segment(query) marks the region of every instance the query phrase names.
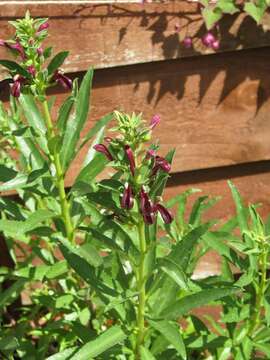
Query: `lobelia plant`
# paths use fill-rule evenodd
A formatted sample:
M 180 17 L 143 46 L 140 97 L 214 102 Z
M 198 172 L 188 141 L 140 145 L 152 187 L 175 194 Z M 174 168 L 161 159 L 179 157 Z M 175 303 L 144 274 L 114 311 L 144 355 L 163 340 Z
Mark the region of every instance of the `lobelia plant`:
M 7 280 L 14 282 L 8 289 L 1 288 L 0 311 L 2 326 L 0 333 L 0 345 L 1 357 L 9 359 L 93 359 L 192 359 L 207 358 L 215 345 L 216 359 L 222 359 L 220 354 L 236 351 L 229 342 L 233 330 L 228 326 L 229 335 L 208 337 L 210 330 L 194 315 L 188 315 L 190 311 L 205 304 L 216 302 L 223 305 L 226 313 L 228 306 L 241 307 L 240 289 L 247 285 L 240 281 L 233 287 L 233 279 L 225 276 L 202 279 L 193 278 L 198 259 L 214 247 L 227 260 L 240 266 L 245 272 L 250 266 L 238 253 L 222 245 L 221 238 L 235 239 L 230 233 L 233 229 L 229 223 L 216 232 L 210 229 L 217 221 L 202 222 L 202 213 L 215 203 L 217 199 L 197 198 L 187 223 L 184 216 L 187 199 L 195 190 L 188 191 L 164 203 L 162 196 L 171 167 L 174 151 L 169 152 L 165 157 L 158 156 L 158 143 L 151 144 L 152 132 L 161 120 L 156 114 L 148 125 L 140 115 L 116 112 L 105 116 L 81 139 L 81 133 L 88 118 L 89 101 L 93 71 L 89 69 L 79 85 L 77 80 L 71 81 L 60 68 L 69 53 L 61 52 L 48 61 L 52 52 L 51 48 L 43 48 L 43 42 L 48 35 L 48 19 L 32 19 L 28 12 L 24 18 L 12 23 L 16 31 L 13 39 L 0 43 L 17 56 L 18 62 L 1 59 L 0 64 L 7 68 L 11 85 L 10 107 L 7 111 L 2 103 L 0 115 L 1 133 L 6 148 L 0 166 L 0 191 L 16 190 L 17 201 L 4 196 L 0 200 L 0 231 L 4 233 L 16 269 L 0 268 L 0 282 Z M 247 235 L 258 243 L 260 274 L 254 284 L 257 305 L 248 326 L 248 334 L 251 338 L 260 329 L 262 299 L 267 290 L 265 270 L 267 251 L 266 238 L 258 224 L 258 232 Z M 53 100 L 48 98 L 47 90 L 58 83 L 72 92 L 62 105 L 55 120 L 52 119 Z M 69 191 L 65 190 L 65 180 L 76 155 L 92 139 L 84 162 Z M 18 307 L 19 315 L 13 315 L 9 307 L 22 291 L 30 298 L 30 305 Z M 116 135 L 105 136 L 105 127 L 114 118 L 116 126 L 109 130 Z M 107 176 L 102 180 L 96 180 L 105 168 Z M 254 208 L 251 209 L 252 219 L 258 219 Z M 181 321 L 185 317 L 189 324 L 187 329 Z M 15 149 L 19 157 L 11 156 Z M 23 258 L 19 260 L 18 252 L 23 253 Z M 176 207 L 173 217 L 171 207 Z

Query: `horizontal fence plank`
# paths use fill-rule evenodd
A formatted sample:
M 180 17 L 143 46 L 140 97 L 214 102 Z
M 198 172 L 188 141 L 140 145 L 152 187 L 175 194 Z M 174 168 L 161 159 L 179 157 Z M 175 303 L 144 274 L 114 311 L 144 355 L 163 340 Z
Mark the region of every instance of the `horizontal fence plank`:
M 98 68 L 182 58 L 207 54 L 214 52 L 202 46 L 201 38 L 206 31 L 200 12 L 198 3 L 182 1 L 177 2 L 153 3 L 138 4 L 134 3 L 123 4 L 119 3 L 103 4 L 78 4 L 69 2 L 64 6 L 60 4 L 47 4 L 40 1 L 32 5 L 22 4 L 14 6 L 6 5 L 0 2 L 0 17 L 1 38 L 7 39 L 12 33 L 12 29 L 7 21 L 24 15 L 28 8 L 34 16 L 50 17 L 50 36 L 48 43 L 53 44 L 56 51 L 63 50 L 63 46 L 71 52 L 70 58 L 65 65 L 65 70 L 69 72 L 85 71 L 90 65 Z M 225 51 L 266 46 L 270 44 L 270 31 L 263 31 L 263 27 L 258 27 L 254 21 L 240 13 L 234 16 L 225 16 L 220 23 L 218 32 L 220 36 L 221 43 L 220 52 Z M 194 49 L 185 49 L 182 44 L 182 40 L 187 35 L 193 37 Z M 175 25 L 179 25 L 181 32 L 175 32 Z M 0 58 L 5 56 L 3 47 L 0 51 Z M 264 22 L 269 23 L 268 15 Z
M 91 112 L 85 131 L 89 130 L 99 118 L 116 109 L 128 112 L 142 112 L 145 120 L 149 121 L 154 114 L 160 114 L 162 120 L 160 124 L 154 131 L 154 139 L 160 139 L 161 151 L 164 155 L 170 148 L 176 148 L 176 154 L 173 166 L 173 172 L 179 172 L 203 168 L 208 168 L 270 159 L 270 125 L 269 121 L 270 105 L 270 79 L 269 64 L 270 48 L 247 50 L 237 54 L 235 52 L 204 57 L 137 65 L 119 68 L 96 70 L 94 78 Z M 85 152 L 80 152 L 70 174 L 66 185 L 71 184 L 78 171 Z M 57 95 L 54 117 L 62 101 L 68 95 L 61 89 L 56 87 L 51 94 Z M 3 87 L 0 91 L 0 96 L 3 100 L 8 95 L 8 87 Z M 83 74 L 74 74 L 81 78 Z

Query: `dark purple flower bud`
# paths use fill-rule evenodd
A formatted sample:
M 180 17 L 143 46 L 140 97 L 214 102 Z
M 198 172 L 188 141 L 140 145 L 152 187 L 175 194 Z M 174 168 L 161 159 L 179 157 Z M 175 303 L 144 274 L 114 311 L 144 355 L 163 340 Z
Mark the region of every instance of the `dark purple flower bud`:
M 72 88 L 72 80 L 65 75 L 59 70 L 58 70 L 54 73 L 53 78 L 57 83 L 58 83 L 62 85 L 63 87 L 71 90 Z
M 113 157 L 106 146 L 102 144 L 96 144 L 95 146 L 94 144 L 94 149 L 99 152 L 104 154 L 107 158 L 109 161 L 113 161 Z
M 32 75 L 34 77 L 36 73 L 36 70 L 34 66 L 32 65 L 27 68 L 28 73 Z
M 156 204 L 155 207 L 156 209 L 160 214 L 165 224 L 169 224 L 173 221 L 173 217 L 171 213 L 170 213 L 168 209 L 166 209 L 163 205 L 159 204 Z
M 49 24 L 50 23 L 46 22 L 42 24 L 41 24 L 38 29 L 37 31 L 40 32 L 49 28 Z
M 218 50 L 220 46 L 220 44 L 219 40 L 215 40 L 212 44 L 212 46 L 211 46 L 213 50 Z
M 188 48 L 192 48 L 193 42 L 191 37 L 190 36 L 186 36 L 183 41 L 183 43 L 184 47 L 188 49 Z
M 146 154 L 146 158 L 147 160 L 156 156 L 156 151 L 152 149 L 149 149 Z
M 37 54 L 40 56 L 44 55 L 43 54 L 43 49 L 44 48 L 41 47 L 37 48 Z
M 121 207 L 128 210 L 132 209 L 134 204 L 134 200 L 131 186 L 128 184 L 127 188 L 126 186 L 121 200 Z
M 158 172 L 157 171 L 161 169 L 162 170 L 165 172 L 169 173 L 171 169 L 171 165 L 170 164 L 165 158 L 158 156 L 155 157 L 155 162 L 154 167 L 152 173 L 152 175 L 154 175 Z
M 130 168 L 130 170 L 133 176 L 134 176 L 135 172 L 135 161 L 133 153 L 131 148 L 127 145 L 125 147 L 125 152 L 127 156 L 129 162 Z
M 147 193 L 142 189 L 141 188 L 140 195 L 140 209 L 144 219 L 144 222 L 147 224 L 153 224 L 155 220 L 156 214 L 156 212 L 155 212 L 151 201 Z
M 11 86 L 11 92 L 12 96 L 18 98 L 20 96 L 21 92 L 21 82 L 18 80 L 14 82 Z
M 25 59 L 25 54 L 24 49 L 21 44 L 17 41 L 15 44 L 11 43 L 10 43 L 6 41 L 5 44 L 5 46 L 12 50 L 15 50 L 16 51 L 21 55 L 22 59 Z
M 159 115 L 158 116 L 157 114 L 153 116 L 150 123 L 150 128 L 151 130 L 156 126 L 159 124 L 161 119 Z
M 208 47 L 212 47 L 212 45 L 216 40 L 215 36 L 210 32 L 208 32 L 203 36 L 202 40 L 203 44 Z

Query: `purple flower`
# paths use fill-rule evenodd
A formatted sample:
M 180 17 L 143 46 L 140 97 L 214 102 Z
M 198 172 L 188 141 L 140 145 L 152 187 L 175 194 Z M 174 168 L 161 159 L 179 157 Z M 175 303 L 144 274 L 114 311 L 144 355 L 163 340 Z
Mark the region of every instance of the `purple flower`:
M 106 146 L 102 144 L 96 144 L 95 146 L 94 144 L 94 149 L 99 152 L 104 154 L 107 158 L 109 161 L 113 161 L 113 157 Z
M 152 175 L 154 175 L 156 174 L 158 170 L 163 170 L 165 172 L 169 173 L 171 169 L 171 165 L 170 164 L 165 158 L 158 156 L 156 156 L 155 159 L 154 167 L 152 171 Z
M 165 224 L 169 224 L 173 221 L 173 217 L 171 213 L 170 213 L 168 209 L 167 209 L 162 205 L 158 203 L 158 204 L 155 205 L 155 209 L 159 212 Z
M 42 24 L 41 24 L 38 29 L 37 32 L 40 32 L 49 28 L 49 24 L 50 23 L 46 22 Z
M 140 209 L 145 223 L 148 224 L 153 224 L 155 220 L 156 214 L 156 212 L 155 212 L 151 201 L 147 193 L 145 192 L 143 188 L 142 188 L 140 192 Z
M 44 55 L 43 54 L 43 49 L 44 48 L 41 47 L 37 48 L 37 54 L 40 56 Z
M 150 123 L 150 128 L 151 130 L 156 126 L 158 125 L 161 119 L 159 115 L 158 116 L 157 114 L 153 116 Z
M 156 151 L 153 149 L 149 149 L 149 151 L 148 149 L 145 157 L 146 159 L 147 160 L 156 156 Z
M 10 43 L 6 41 L 5 40 L 4 44 L 6 47 L 12 50 L 15 50 L 16 51 L 21 55 L 22 59 L 25 59 L 25 54 L 23 46 L 18 42 L 20 41 L 18 41 L 14 44 L 15 43 Z
M 34 66 L 32 65 L 27 68 L 28 73 L 34 77 L 36 73 L 36 70 Z
M 133 176 L 134 176 L 135 172 L 135 161 L 133 153 L 131 148 L 129 147 L 131 146 L 126 145 L 125 148 L 125 152 L 127 156 L 129 162 L 130 168 L 130 170 Z
M 21 82 L 19 81 L 15 81 L 11 86 L 11 92 L 12 96 L 18 98 L 20 96 L 21 92 Z
M 55 72 L 53 76 L 53 79 L 58 83 L 62 85 L 63 87 L 71 90 L 72 88 L 72 80 L 65 75 L 59 70 L 55 71 Z
M 121 199 L 121 207 L 128 210 L 132 209 L 133 205 L 134 205 L 134 201 L 132 189 L 130 185 L 129 183 L 127 187 L 126 186 L 123 195 Z
M 190 36 L 186 36 L 183 41 L 183 44 L 186 49 L 187 47 L 187 49 L 192 47 L 193 43 L 192 38 Z
M 0 39 L 0 46 L 5 46 L 5 41 L 2 39 Z
M 203 36 L 202 40 L 203 44 L 208 47 L 212 47 L 212 45 L 216 40 L 215 36 L 210 32 L 208 32 Z
M 218 50 L 220 46 L 220 44 L 219 40 L 215 40 L 212 44 L 212 46 L 211 46 L 213 50 Z

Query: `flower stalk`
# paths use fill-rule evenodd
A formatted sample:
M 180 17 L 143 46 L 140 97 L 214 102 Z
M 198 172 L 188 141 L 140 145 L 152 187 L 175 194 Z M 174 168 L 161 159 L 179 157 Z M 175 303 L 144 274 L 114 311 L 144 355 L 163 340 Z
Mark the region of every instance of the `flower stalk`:
M 145 225 L 143 219 L 138 223 L 138 232 L 140 248 L 140 261 L 138 270 L 137 281 L 138 296 L 137 317 L 137 327 L 136 352 L 136 360 L 140 360 L 140 346 L 143 345 L 145 333 L 145 312 L 146 298 L 145 279 L 145 258 L 146 250 L 145 229 Z
M 64 177 L 64 173 L 61 164 L 59 153 L 54 149 L 51 155 L 51 160 L 55 168 L 56 175 L 55 179 L 58 190 L 60 201 L 62 219 L 64 223 L 67 239 L 72 243 L 74 243 L 74 226 L 71 218 L 70 211 L 70 205 L 67 198 L 65 190 Z M 45 123 L 47 128 L 47 137 L 49 142 L 54 138 L 55 134 L 53 125 L 47 101 L 42 102 Z

